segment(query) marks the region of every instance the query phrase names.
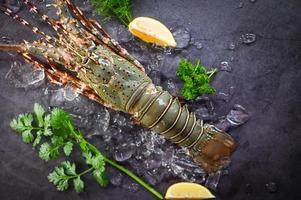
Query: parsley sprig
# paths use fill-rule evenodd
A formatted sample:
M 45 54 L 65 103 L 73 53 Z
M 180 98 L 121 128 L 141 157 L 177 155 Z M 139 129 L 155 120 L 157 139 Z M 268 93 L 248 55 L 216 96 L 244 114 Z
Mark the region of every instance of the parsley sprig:
M 179 65 L 177 69 L 176 74 L 184 83 L 182 87 L 180 92 L 183 97 L 188 100 L 192 100 L 199 96 L 203 94 L 210 94 L 215 92 L 215 89 L 210 85 L 210 81 L 212 77 L 216 72 L 218 70 L 214 69 L 208 71 L 201 65 L 200 60 L 197 60 L 196 64 L 194 65 L 189 61 L 185 59 L 181 59 L 179 62 Z
M 44 108 L 40 105 L 36 103 L 34 106 L 34 115 L 30 113 L 21 114 L 12 120 L 10 124 L 11 128 L 22 135 L 22 138 L 25 143 L 31 143 L 35 149 L 39 144 L 39 157 L 46 161 L 56 159 L 63 154 L 66 156 L 70 156 L 73 150 L 74 146 L 78 146 L 87 165 L 87 169 L 81 172 L 77 171 L 75 162 L 64 161 L 57 166 L 48 176 L 49 182 L 56 186 L 57 190 L 62 191 L 67 190 L 71 182 L 73 183 L 73 187 L 76 192 L 81 192 L 84 188 L 84 184 L 82 177 L 90 172 L 100 186 L 105 187 L 108 183 L 108 179 L 105 172 L 106 164 L 109 164 L 127 175 L 153 194 L 159 199 L 163 199 L 163 195 L 158 192 L 133 173 L 105 156 L 93 145 L 86 140 L 80 130 L 75 128 L 70 114 L 59 108 L 53 108 L 49 114 L 47 114 Z

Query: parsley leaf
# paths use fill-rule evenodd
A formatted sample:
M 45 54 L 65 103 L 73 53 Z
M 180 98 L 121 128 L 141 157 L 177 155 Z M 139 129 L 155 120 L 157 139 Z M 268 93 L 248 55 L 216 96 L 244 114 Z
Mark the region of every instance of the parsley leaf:
M 179 65 L 177 69 L 176 74 L 184 83 L 182 88 L 180 92 L 183 97 L 188 100 L 192 100 L 196 98 L 198 96 L 204 94 L 211 94 L 215 92 L 215 90 L 210 84 L 210 80 L 213 75 L 216 71 L 216 69 L 214 69 L 208 72 L 206 70 L 201 64 L 199 60 L 198 60 L 196 64 L 194 65 L 189 61 L 185 59 L 181 59 L 179 63 Z

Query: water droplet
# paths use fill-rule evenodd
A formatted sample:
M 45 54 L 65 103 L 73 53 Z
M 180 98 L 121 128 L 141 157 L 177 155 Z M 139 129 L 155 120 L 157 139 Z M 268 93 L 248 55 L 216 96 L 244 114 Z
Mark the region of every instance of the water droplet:
M 151 70 L 149 74 L 148 74 L 149 76 L 152 80 L 155 85 L 159 85 L 161 84 L 161 80 L 162 76 L 161 72 L 157 70 Z
M 177 44 L 176 48 L 182 49 L 188 47 L 190 40 L 190 35 L 188 31 L 183 28 L 178 28 L 180 29 L 176 29 L 173 33 L 173 35 L 175 39 Z
M 5 0 L 5 6 L 13 11 L 13 13 L 16 13 L 20 11 L 22 7 L 22 5 L 20 1 L 18 0 Z
M 129 191 L 134 193 L 138 191 L 139 191 L 140 187 L 140 185 L 138 183 L 134 182 L 133 183 L 131 179 L 131 183 L 130 181 L 123 182 L 122 187 L 123 188 Z
M 222 172 L 220 171 L 215 172 L 217 173 L 211 174 L 209 175 L 206 181 L 205 185 L 209 188 L 215 191 L 216 191 Z
M 254 3 L 258 0 L 248 0 L 252 3 Z
M 244 4 L 243 2 L 240 2 L 238 6 L 239 8 L 243 8 Z
M 108 110 L 107 109 L 103 109 L 103 110 L 95 114 L 96 118 L 95 119 L 96 125 L 104 132 L 106 132 L 108 130 L 110 119 L 110 114 Z
M 228 47 L 229 50 L 235 50 L 236 47 L 235 43 L 231 42 Z
M 174 96 L 178 96 L 178 91 L 179 91 L 176 85 L 173 80 L 169 79 L 167 81 L 163 83 L 163 88 L 167 90 L 170 94 Z
M 220 69 L 223 71 L 231 72 L 232 70 L 232 69 L 228 62 L 227 61 L 223 61 L 222 60 Z
M 5 77 L 8 81 L 11 84 L 18 88 L 26 88 L 24 89 L 31 88 L 36 88 L 43 84 L 44 82 L 45 75 L 44 70 L 38 69 L 33 69 L 31 65 L 29 64 L 24 64 L 18 61 L 14 61 L 11 66 L 11 68 L 8 72 Z
M 225 102 L 229 102 L 231 97 L 228 93 L 222 92 L 217 92 L 219 93 L 215 94 L 215 98 L 218 100 L 221 100 Z
M 274 182 L 270 182 L 266 184 L 265 183 L 265 187 L 270 193 L 274 193 L 278 191 L 278 187 L 276 183 Z
M 252 185 L 250 183 L 246 183 L 248 184 L 245 184 L 244 188 L 244 192 L 248 195 L 249 195 L 253 192 Z
M 63 89 L 63 93 L 64 97 L 67 101 L 72 101 L 79 96 L 79 93 L 74 91 L 70 85 L 66 85 Z
M 120 186 L 122 184 L 123 176 L 122 174 L 118 172 L 118 173 L 113 174 L 115 175 L 110 176 L 110 183 L 115 186 Z
M 155 177 L 155 175 L 153 175 L 149 172 L 146 172 L 144 175 L 145 178 L 148 184 L 149 182 L 150 185 L 154 185 L 152 186 L 156 185 L 157 181 Z
M 244 107 L 240 105 L 236 104 L 235 104 L 233 108 L 226 117 L 227 121 L 231 123 L 232 125 L 237 126 L 241 125 L 245 123 L 249 120 L 249 115 Z
M 215 127 L 222 131 L 226 131 L 224 132 L 228 131 L 231 126 L 232 126 L 230 122 L 224 119 L 220 119 L 217 123 L 214 124 Z
M 202 49 L 203 48 L 203 44 L 200 42 L 194 42 L 193 44 L 195 45 L 197 49 Z
M 131 158 L 135 151 L 135 150 L 132 145 L 125 144 L 121 146 L 116 150 L 115 151 L 114 157 L 116 161 L 121 162 L 125 161 Z
M 90 1 L 82 0 L 80 1 L 75 2 L 78 4 L 76 4 L 80 9 L 80 10 L 86 13 L 88 12 L 91 13 L 93 9 L 93 6 L 88 2 Z
M 253 33 L 245 33 L 241 35 L 241 39 L 244 44 L 250 44 L 255 42 L 256 40 L 256 35 Z

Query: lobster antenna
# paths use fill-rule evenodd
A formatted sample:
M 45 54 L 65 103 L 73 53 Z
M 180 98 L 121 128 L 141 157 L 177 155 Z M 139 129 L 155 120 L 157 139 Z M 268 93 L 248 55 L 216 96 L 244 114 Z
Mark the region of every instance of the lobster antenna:
M 23 0 L 24 4 L 29 8 L 29 11 L 33 12 L 38 15 L 41 19 L 47 23 L 56 31 L 59 31 L 57 30 L 62 29 L 62 27 L 61 27 L 57 24 L 56 23 L 54 19 L 42 13 L 31 1 L 27 0 Z M 64 29 L 61 31 L 65 31 Z
M 0 11 L 1 11 L 8 16 L 16 20 L 22 24 L 23 25 L 29 28 L 35 33 L 40 35 L 44 38 L 45 38 L 47 42 L 57 42 L 54 38 L 46 34 L 42 31 L 41 31 L 36 27 L 32 25 L 28 22 L 16 14 L 11 10 L 10 9 L 3 6 L 0 6 Z
M 11 51 L 24 52 L 26 51 L 26 47 L 25 49 L 24 45 L 20 44 L 1 44 L 0 42 L 0 50 L 7 51 Z
M 41 31 L 36 27 L 32 25 L 24 19 L 11 11 L 10 9 L 3 6 L 0 6 L 0 11 L 1 11 L 8 16 L 11 17 L 19 22 L 23 25 L 29 28 L 35 33 L 40 35 L 50 44 L 54 43 L 60 46 L 66 47 L 66 48 L 71 50 L 74 53 L 78 55 L 77 51 L 70 47 L 67 42 L 65 43 L 60 41 L 54 37 L 52 37 L 46 34 L 42 31 Z M 10 47 L 3 46 L 3 49 L 7 49 Z M 37 8 L 33 8 L 32 10 L 37 10 Z M 11 49 L 13 48 L 12 46 Z

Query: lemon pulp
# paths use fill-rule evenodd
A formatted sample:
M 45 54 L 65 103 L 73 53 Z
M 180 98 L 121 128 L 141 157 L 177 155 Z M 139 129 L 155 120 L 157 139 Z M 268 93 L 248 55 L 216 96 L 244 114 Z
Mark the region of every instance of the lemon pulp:
M 216 197 L 205 187 L 199 184 L 194 183 L 182 182 L 180 183 L 178 183 L 174 184 L 168 188 L 167 193 L 166 191 L 165 199 L 170 200 L 179 200 L 183 199 L 187 200 L 206 199 L 211 199 Z
M 174 38 L 172 34 L 167 27 L 160 22 L 152 18 L 146 17 L 138 17 L 133 20 L 129 25 L 129 31 L 135 36 L 146 42 L 155 44 L 161 46 L 167 46 L 176 47 L 176 43 Z

